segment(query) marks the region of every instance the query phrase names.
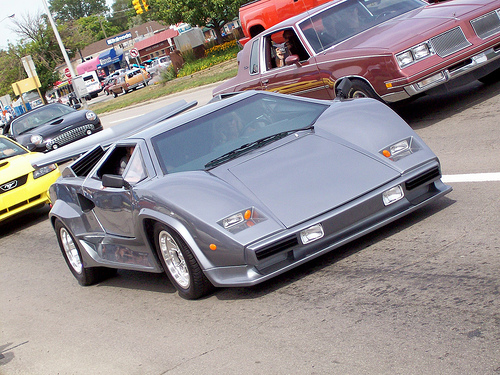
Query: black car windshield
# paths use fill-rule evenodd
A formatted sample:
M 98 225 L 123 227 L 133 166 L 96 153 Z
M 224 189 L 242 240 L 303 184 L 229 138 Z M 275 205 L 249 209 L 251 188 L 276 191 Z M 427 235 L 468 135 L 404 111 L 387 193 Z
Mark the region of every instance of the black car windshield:
M 65 105 L 56 103 L 39 108 L 27 113 L 12 121 L 10 133 L 16 136 L 25 133 L 40 126 L 50 122 L 65 115 L 76 111 L 75 109 Z
M 0 137 L 0 160 L 6 159 L 15 156 L 28 153 L 27 152 L 27 151 L 15 143 L 6 138 Z
M 311 46 L 317 53 L 353 36 L 395 17 L 413 10 L 419 8 L 423 7 L 428 4 L 420 0 L 348 0 L 332 6 L 304 21 L 299 25 L 303 33 Z
M 251 150 L 261 147 L 285 137 L 290 132 L 310 128 L 328 105 L 289 98 L 277 97 L 264 94 L 257 94 L 222 108 L 209 114 L 156 136 L 152 140 L 153 146 L 164 173 L 170 173 L 209 169 Z

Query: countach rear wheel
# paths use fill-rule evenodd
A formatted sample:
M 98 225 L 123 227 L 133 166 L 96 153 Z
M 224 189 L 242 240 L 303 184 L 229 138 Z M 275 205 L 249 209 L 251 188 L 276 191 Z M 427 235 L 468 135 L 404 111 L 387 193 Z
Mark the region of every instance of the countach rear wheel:
M 98 267 L 90 268 L 85 267 L 82 260 L 81 252 L 73 236 L 64 224 L 58 219 L 55 221 L 55 229 L 58 242 L 64 258 L 70 270 L 81 286 L 88 286 L 96 283 L 106 278 L 116 274 L 116 269 L 111 269 Z
M 170 229 L 157 222 L 154 228 L 155 244 L 162 265 L 168 277 L 178 291 L 179 295 L 186 299 L 197 299 L 209 293 L 213 288 L 213 286 L 204 274 L 197 262 L 192 252 L 179 235 Z

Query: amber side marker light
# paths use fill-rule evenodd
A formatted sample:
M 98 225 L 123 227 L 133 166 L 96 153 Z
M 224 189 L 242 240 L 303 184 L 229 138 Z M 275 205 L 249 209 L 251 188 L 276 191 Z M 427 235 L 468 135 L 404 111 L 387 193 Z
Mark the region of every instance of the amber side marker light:
M 387 150 L 383 150 L 382 154 L 386 157 L 390 158 L 389 157 L 391 156 L 391 153 Z
M 251 210 L 246 210 L 244 214 L 244 218 L 245 220 L 249 220 L 250 219 L 252 214 Z
M 215 251 L 217 248 L 218 247 L 214 244 L 210 244 L 210 246 L 209 246 L 212 251 Z

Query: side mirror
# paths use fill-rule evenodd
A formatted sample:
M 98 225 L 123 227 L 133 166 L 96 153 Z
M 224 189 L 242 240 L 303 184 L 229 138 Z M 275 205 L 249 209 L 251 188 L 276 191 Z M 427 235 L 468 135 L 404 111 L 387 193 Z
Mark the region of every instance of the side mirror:
M 297 55 L 289 55 L 285 60 L 285 65 L 291 65 L 295 64 L 299 66 L 300 66 L 299 60 L 299 56 Z
M 118 188 L 123 188 L 121 187 L 130 188 L 130 184 L 126 181 L 124 180 L 122 176 L 119 175 L 105 174 L 102 177 L 102 183 L 103 187 Z

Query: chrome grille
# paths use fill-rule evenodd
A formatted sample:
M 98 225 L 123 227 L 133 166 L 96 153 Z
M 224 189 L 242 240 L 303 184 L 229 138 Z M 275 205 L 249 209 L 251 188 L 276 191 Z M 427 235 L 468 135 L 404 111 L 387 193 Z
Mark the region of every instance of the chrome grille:
M 51 141 L 47 142 L 46 147 L 47 149 L 51 149 L 54 144 L 61 146 L 74 141 L 83 137 L 87 135 L 86 132 L 94 129 L 94 125 L 88 124 L 74 129 L 72 129 L 57 136 L 51 139 Z
M 434 50 L 440 57 L 444 57 L 448 56 L 465 48 L 471 45 L 466 38 L 463 32 L 459 26 L 455 28 L 437 36 L 429 40 Z
M 23 185 L 27 182 L 28 175 L 23 175 L 25 176 L 17 177 L 19 178 L 7 182 L 0 185 L 0 194 L 5 193 Z
M 485 39 L 491 36 L 500 32 L 500 17 L 498 11 L 493 11 L 481 17 L 475 19 L 470 22 L 475 32 L 481 39 Z

